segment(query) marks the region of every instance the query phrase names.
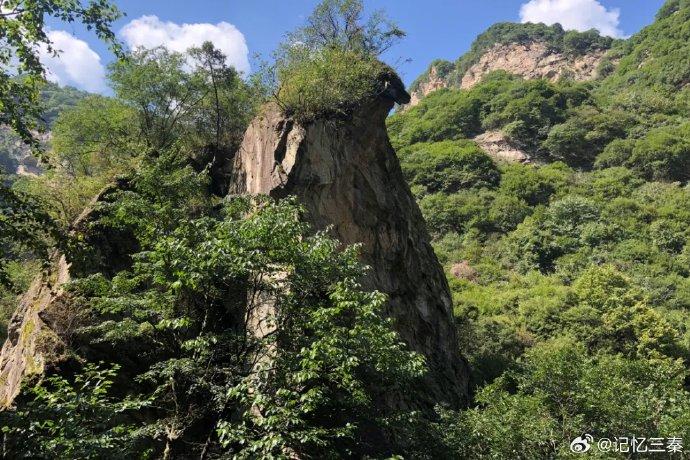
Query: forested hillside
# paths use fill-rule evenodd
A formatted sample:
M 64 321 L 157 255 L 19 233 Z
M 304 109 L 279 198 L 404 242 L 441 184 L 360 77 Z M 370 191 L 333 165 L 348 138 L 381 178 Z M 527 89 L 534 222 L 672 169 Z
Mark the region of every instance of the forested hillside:
M 470 67 L 477 63 L 483 54 L 495 45 L 522 44 L 530 44 L 536 42 L 545 43 L 550 51 L 556 52 L 571 56 L 583 55 L 589 52 L 609 49 L 614 41 L 609 37 L 602 36 L 595 30 L 580 32 L 572 30 L 566 31 L 558 24 L 551 26 L 529 23 L 524 24 L 510 23 L 499 23 L 492 26 L 485 32 L 478 36 L 472 45 L 470 50 L 453 63 L 441 60 L 435 61 L 430 66 L 438 68 L 438 76 L 445 80 L 449 86 L 459 86 L 463 77 Z M 428 72 L 415 79 L 410 88 L 410 92 L 414 93 L 428 78 Z
M 58 116 L 63 111 L 76 105 L 79 100 L 87 96 L 89 94 L 70 87 L 62 87 L 53 83 L 47 82 L 40 94 L 40 104 L 42 113 L 39 122 L 41 129 L 49 132 Z M 0 127 L 0 168 L 6 174 L 15 174 L 19 166 L 25 163 L 31 166 L 36 165 L 35 159 L 31 158 L 30 150 L 22 141 L 20 137 L 7 127 Z
M 405 173 L 434 236 L 437 254 L 445 265 L 453 293 L 456 318 L 461 329 L 462 346 L 472 365 L 478 407 L 444 419 L 456 428 L 446 437 L 462 458 L 510 458 L 514 452 L 532 452 L 526 458 L 548 458 L 583 431 L 598 436 L 621 432 L 689 435 L 688 363 L 690 358 L 690 152 L 690 3 L 672 0 L 664 6 L 655 23 L 628 40 L 616 43 L 608 58 L 606 77 L 594 82 L 526 80 L 497 71 L 469 90 L 440 89 L 422 100 L 419 105 L 389 118 L 389 129 Z M 469 139 L 487 130 L 500 130 L 511 143 L 530 153 L 534 164 L 495 163 Z M 554 446 L 546 442 L 554 431 L 562 434 Z
M 369 15 L 362 0 L 323 0 L 254 75 L 241 75 L 211 41 L 179 53 L 159 47 L 123 50 L 110 28 L 121 12 L 108 0 L 93 2 L 27 2 L 0 13 L 0 30 L 27 30 L 33 33 L 6 35 L 11 51 L 0 53 L 0 119 L 49 166 L 41 174 L 4 177 L 0 184 L 0 304 L 5 342 L 0 355 L 0 422 L 3 458 L 130 459 L 381 458 L 537 460 L 578 457 L 570 442 L 587 434 L 595 439 L 631 436 L 690 442 L 690 0 L 667 0 L 653 24 L 624 41 L 542 24 L 497 24 L 479 37 L 469 53 L 454 63 L 436 61 L 434 78 L 444 80 L 414 106 L 398 75 L 379 58 L 406 34 L 380 11 Z M 106 71 L 112 98 L 46 85 L 37 49 L 49 43 L 42 18 L 81 23 L 112 47 L 114 58 Z M 560 68 L 517 75 L 504 70 L 473 74 L 472 84 L 461 87 L 464 75 L 498 45 L 504 55 L 514 45 L 558 61 Z M 31 130 L 43 124 L 51 129 L 51 142 L 41 148 Z M 504 157 L 489 149 L 487 137 L 521 155 Z M 629 458 L 626 453 L 591 451 L 586 458 Z M 571 78 L 567 65 L 583 65 L 586 78 Z M 7 71 L 18 59 L 24 79 Z M 407 107 L 391 114 L 394 103 Z

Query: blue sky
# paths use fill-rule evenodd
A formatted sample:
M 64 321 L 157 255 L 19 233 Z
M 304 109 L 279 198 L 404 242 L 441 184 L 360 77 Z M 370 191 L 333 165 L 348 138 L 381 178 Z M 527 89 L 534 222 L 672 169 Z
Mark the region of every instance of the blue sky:
M 629 36 L 651 22 L 665 0 L 364 0 L 368 10 L 383 9 L 409 35 L 383 58 L 394 65 L 408 85 L 436 58 L 454 60 L 468 50 L 474 38 L 492 24 L 503 21 L 561 23 L 567 28 L 585 29 L 595 27 L 612 36 Z M 297 28 L 315 7 L 317 0 L 114 0 L 127 16 L 117 22 L 115 29 L 123 41 L 130 45 L 154 46 L 160 44 L 178 50 L 209 38 L 224 50 L 233 64 L 244 71 L 251 71 L 254 54 L 268 57 L 287 31 Z M 112 58 L 107 49 L 93 36 L 78 26 L 50 22 L 53 37 L 63 53 L 59 59 L 44 58 L 51 71 L 53 80 L 92 91 L 107 92 L 104 67 Z

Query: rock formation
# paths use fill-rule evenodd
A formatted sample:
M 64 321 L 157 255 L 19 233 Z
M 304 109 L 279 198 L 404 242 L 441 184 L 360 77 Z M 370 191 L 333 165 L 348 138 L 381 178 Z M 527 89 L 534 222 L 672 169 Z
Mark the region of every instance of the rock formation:
M 482 150 L 498 162 L 511 163 L 530 163 L 531 159 L 529 154 L 515 146 L 509 140 L 501 131 L 496 130 L 494 131 L 488 131 L 479 135 L 472 139 Z
M 44 314 L 49 309 L 57 306 L 63 293 L 61 288 L 69 279 L 69 267 L 64 256 L 56 255 L 55 260 L 55 268 L 51 274 L 40 276 L 32 283 L 28 291 L 23 295 L 15 312 L 8 326 L 8 337 L 0 354 L 0 408 L 8 407 L 19 393 L 21 385 L 25 378 L 43 372 L 46 363 L 62 349 L 62 342 L 58 336 L 46 323 Z
M 432 248 L 422 215 L 404 180 L 397 157 L 389 142 L 385 124 L 386 117 L 395 102 L 406 103 L 409 99 L 400 82 L 393 82 L 390 92 L 358 110 L 348 121 L 319 120 L 302 125 L 284 116 L 276 106 L 270 105 L 250 125 L 235 159 L 230 194 L 265 194 L 278 198 L 294 194 L 307 210 L 307 218 L 316 229 L 329 229 L 332 235 L 344 244 L 362 243 L 361 258 L 371 268 L 363 277 L 364 288 L 380 290 L 389 296 L 387 311 L 403 339 L 415 350 L 425 355 L 431 372 L 420 391 L 430 403 L 445 402 L 456 407 L 467 403 L 468 367 L 458 352 L 457 333 L 453 321 L 451 300 L 446 279 Z
M 585 81 L 594 79 L 597 75 L 597 69 L 607 50 L 597 50 L 581 55 L 570 55 L 553 50 L 547 43 L 536 41 L 531 43 L 521 44 L 517 43 L 501 44 L 496 44 L 483 53 L 477 62 L 471 66 L 463 75 L 449 74 L 444 78 L 439 77 L 436 66 L 431 66 L 427 74 L 411 94 L 411 102 L 404 108 L 409 108 L 418 104 L 425 96 L 441 88 L 455 88 L 468 89 L 479 83 L 485 75 L 493 71 L 502 70 L 529 79 L 543 78 L 553 81 L 566 77 L 570 78 L 576 81 Z
M 56 252 L 53 256 L 51 269 L 37 276 L 26 293 L 21 298 L 8 326 L 8 337 L 0 352 L 0 410 L 10 406 L 19 392 L 22 383 L 27 378 L 43 372 L 46 367 L 63 359 L 69 342 L 70 335 L 78 325 L 80 313 L 63 290 L 64 285 L 74 276 L 83 276 L 96 272 L 115 273 L 129 264 L 129 255 L 136 251 L 136 242 L 129 234 L 101 234 L 98 229 L 89 225 L 95 218 L 98 212 L 98 204 L 109 199 L 112 193 L 128 186 L 125 180 L 120 180 L 99 192 L 72 225 L 72 232 L 81 234 L 93 246 L 98 247 L 98 253 L 74 251 L 72 259 L 68 261 L 65 255 Z
M 385 124 L 386 117 L 395 102 L 408 103 L 409 97 L 398 78 L 394 77 L 385 82 L 381 95 L 346 120 L 319 120 L 302 125 L 284 116 L 277 106 L 270 105 L 249 125 L 240 149 L 235 155 L 229 186 L 231 194 L 266 194 L 278 198 L 295 194 L 308 211 L 308 220 L 318 229 L 329 229 L 344 245 L 362 243 L 362 261 L 372 268 L 363 276 L 363 287 L 381 291 L 389 295 L 388 312 L 403 339 L 413 348 L 426 356 L 430 372 L 420 391 L 421 397 L 409 403 L 426 407 L 436 403 L 446 403 L 454 407 L 466 405 L 468 396 L 468 368 L 458 351 L 458 339 L 452 315 L 452 304 L 446 279 L 433 251 L 423 218 L 405 182 L 395 153 L 389 142 Z M 61 312 L 71 304 L 60 287 L 72 277 L 79 278 L 97 272 L 111 276 L 131 263 L 128 255 L 137 251 L 135 238 L 126 234 L 114 234 L 88 222 L 97 222 L 100 201 L 108 200 L 111 191 L 126 188 L 126 181 L 100 193 L 74 225 L 90 249 L 72 254 L 69 261 L 56 254 L 56 270 L 36 280 L 22 299 L 10 326 L 9 337 L 0 354 L 0 402 L 5 408 L 11 404 L 26 376 L 42 372 L 70 346 L 60 321 Z M 391 405 L 400 397 L 391 395 Z M 260 317 L 250 324 L 261 324 Z
M 544 78 L 553 81 L 566 77 L 579 81 L 591 80 L 596 77 L 597 66 L 607 51 L 599 50 L 579 56 L 571 56 L 558 52 L 552 51 L 545 43 L 535 42 L 528 44 L 521 44 L 495 45 L 481 56 L 480 61 L 470 67 L 461 80 L 460 88 L 468 89 L 480 82 L 484 75 L 492 71 L 501 70 L 529 79 Z

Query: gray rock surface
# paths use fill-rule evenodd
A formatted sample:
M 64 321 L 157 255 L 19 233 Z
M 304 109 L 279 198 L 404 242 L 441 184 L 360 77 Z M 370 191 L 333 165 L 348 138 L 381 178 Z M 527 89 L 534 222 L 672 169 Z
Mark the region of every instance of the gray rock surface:
M 380 290 L 390 296 L 386 312 L 393 318 L 396 329 L 408 344 L 426 357 L 430 372 L 421 391 L 425 403 L 445 402 L 455 407 L 465 405 L 468 397 L 468 366 L 459 353 L 457 334 L 452 314 L 452 303 L 446 279 L 432 248 L 422 215 L 403 177 L 397 157 L 389 141 L 384 121 L 394 102 L 390 97 L 381 97 L 357 111 L 348 121 L 318 120 L 303 126 L 283 116 L 277 106 L 268 105 L 249 127 L 235 159 L 229 194 L 264 194 L 279 198 L 294 194 L 307 210 L 307 218 L 316 229 L 330 229 L 331 234 L 346 245 L 361 243 L 361 259 L 372 269 L 362 276 L 364 288 Z

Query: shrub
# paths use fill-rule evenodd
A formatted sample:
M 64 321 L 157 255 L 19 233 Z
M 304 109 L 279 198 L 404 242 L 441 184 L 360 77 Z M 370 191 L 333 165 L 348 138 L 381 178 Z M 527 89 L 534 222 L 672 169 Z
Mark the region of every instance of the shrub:
M 491 205 L 489 212 L 489 219 L 494 227 L 499 231 L 506 233 L 516 228 L 531 212 L 529 205 L 522 199 L 518 197 L 510 195 L 498 194 Z
M 329 48 L 317 52 L 295 49 L 291 52 L 291 59 L 278 67 L 278 77 L 281 83 L 276 97 L 287 114 L 302 122 L 306 122 L 323 117 L 340 117 L 347 116 L 351 110 L 376 94 L 380 87 L 379 78 L 386 72 L 391 72 L 386 66 L 374 58 L 363 56 L 355 52 L 334 48 Z
M 500 187 L 500 194 L 518 197 L 532 206 L 547 203 L 551 197 L 558 191 L 563 189 L 568 180 L 570 173 L 569 169 L 562 164 L 554 164 L 544 167 L 537 167 L 530 165 L 514 165 L 504 166 Z
M 123 164 L 130 158 L 142 152 L 144 145 L 137 145 L 137 137 L 136 124 L 131 122 L 138 116 L 136 110 L 120 101 L 99 96 L 90 96 L 78 102 L 76 106 L 61 113 L 56 122 L 53 131 L 53 145 L 56 162 L 72 176 L 101 174 Z
M 498 184 L 500 177 L 498 169 L 490 158 L 478 147 L 474 143 L 466 141 L 446 141 L 435 143 L 420 143 L 400 150 L 399 154 L 404 175 L 410 187 L 421 186 L 427 194 L 439 192 L 452 193 L 464 188 L 481 187 L 492 187 Z
M 662 128 L 649 132 L 646 137 L 636 142 L 631 155 L 625 165 L 639 172 L 648 180 L 665 180 L 687 182 L 690 178 L 690 122 L 678 127 Z
M 279 83 L 274 96 L 287 114 L 302 122 L 307 122 L 322 117 L 335 118 L 349 115 L 352 109 L 384 89 L 384 81 L 397 79 L 392 70 L 376 59 L 406 34 L 380 11 L 372 13 L 367 19 L 364 14 L 364 6 L 362 0 L 322 0 L 307 19 L 305 25 L 288 34 L 286 42 L 282 44 L 277 51 L 275 68 L 269 70 L 269 78 Z
M 476 191 L 472 190 L 464 190 L 451 195 L 439 193 L 424 196 L 419 203 L 421 209 L 427 222 L 430 233 L 436 236 L 440 236 L 448 232 L 464 233 L 472 228 L 486 229 L 490 228 L 488 214 L 493 194 L 485 190 Z
M 123 459 L 130 458 L 142 449 L 134 450 L 137 439 L 137 425 L 124 423 L 123 413 L 137 409 L 145 405 L 143 401 L 128 399 L 118 399 L 112 396 L 111 388 L 119 368 L 115 365 L 109 367 L 86 364 L 82 370 L 70 380 L 57 376 L 51 376 L 28 388 L 15 411 L 4 411 L 1 416 L 5 438 L 4 452 L 12 458 L 70 458 L 91 459 L 104 458 Z
M 645 432 L 650 437 L 685 436 L 688 431 L 686 414 L 690 407 L 690 394 L 684 389 L 683 381 L 687 373 L 680 361 L 666 360 L 632 360 L 610 355 L 589 356 L 584 346 L 568 336 L 538 344 L 525 355 L 521 371 L 505 377 L 479 392 L 477 399 L 481 406 L 459 414 L 443 411 L 441 430 L 446 433 L 446 440 L 459 458 L 566 458 L 571 455 L 569 447 L 572 440 L 586 432 L 597 438 L 610 436 L 614 433 Z
M 628 128 L 632 126 L 634 122 L 633 118 L 623 112 L 613 111 L 601 112 L 592 106 L 585 106 L 577 109 L 564 123 L 554 126 L 549 132 L 548 136 L 542 145 L 554 159 L 563 161 L 570 165 L 588 167 L 593 163 L 597 155 L 615 138 L 622 138 L 626 136 Z

